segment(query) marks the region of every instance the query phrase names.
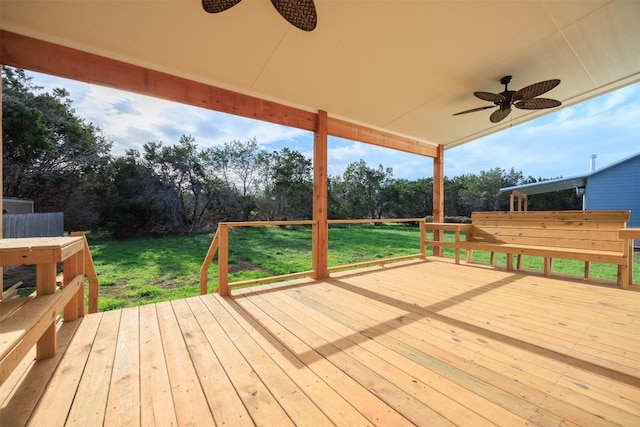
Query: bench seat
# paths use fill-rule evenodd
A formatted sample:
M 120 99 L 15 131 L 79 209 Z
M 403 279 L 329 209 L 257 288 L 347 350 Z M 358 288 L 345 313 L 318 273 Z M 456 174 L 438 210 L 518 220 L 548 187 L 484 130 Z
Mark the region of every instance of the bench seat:
M 78 296 L 84 285 L 84 277 L 80 275 L 75 277 L 62 289 L 52 294 L 33 297 L 26 297 L 0 302 L 1 321 L 0 326 L 0 385 L 4 382 L 15 368 L 24 358 L 31 349 L 45 334 L 49 328 L 54 327 L 60 313 Z
M 567 259 L 616 264 L 621 265 L 626 264 L 626 259 L 623 253 L 614 251 L 591 250 L 585 249 L 564 248 L 543 246 L 502 243 L 463 242 L 458 242 L 458 247 L 468 250 L 480 250 L 519 255 L 525 255 Z

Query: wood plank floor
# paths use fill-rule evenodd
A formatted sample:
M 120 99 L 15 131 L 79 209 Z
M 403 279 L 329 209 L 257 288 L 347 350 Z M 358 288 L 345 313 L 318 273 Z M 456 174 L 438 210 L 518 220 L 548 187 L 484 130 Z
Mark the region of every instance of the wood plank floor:
M 0 425 L 161 426 L 177 425 L 352 426 L 455 425 L 640 426 L 640 290 L 637 284 L 625 291 L 613 286 L 514 273 L 482 266 L 458 265 L 445 261 L 407 262 L 396 266 L 339 273 L 324 281 L 301 280 L 235 291 L 233 297 L 206 296 L 88 315 L 83 320 L 62 325 L 57 358 L 36 363 L 26 360 L 0 389 Z

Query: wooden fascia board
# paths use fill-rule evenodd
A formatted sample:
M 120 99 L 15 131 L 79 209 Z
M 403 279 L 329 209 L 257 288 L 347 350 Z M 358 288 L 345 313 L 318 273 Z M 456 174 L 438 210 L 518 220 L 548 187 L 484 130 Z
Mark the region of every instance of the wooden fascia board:
M 328 134 L 334 136 L 361 142 L 410 153 L 431 157 L 437 157 L 439 147 L 426 144 L 420 141 L 382 131 L 359 125 L 335 118 L 328 118 Z
M 109 58 L 3 30 L 0 30 L 0 60 L 2 64 L 93 84 L 110 87 L 189 105 L 314 132 L 317 128 L 317 114 L 300 109 L 179 77 Z M 329 117 L 327 125 L 329 135 L 419 155 L 435 158 L 438 154 L 437 147 L 420 141 L 338 119 Z

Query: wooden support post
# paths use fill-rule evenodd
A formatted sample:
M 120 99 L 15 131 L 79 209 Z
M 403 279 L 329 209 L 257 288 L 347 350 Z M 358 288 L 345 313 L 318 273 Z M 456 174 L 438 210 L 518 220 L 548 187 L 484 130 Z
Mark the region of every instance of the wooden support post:
M 36 290 L 37 296 L 49 295 L 56 292 L 56 263 L 49 263 L 45 264 L 36 264 Z M 43 359 L 55 356 L 56 346 L 56 319 L 54 316 L 48 329 L 37 342 L 36 353 L 36 359 Z
M 3 188 L 3 159 L 1 154 L 0 155 L 0 212 L 2 212 L 3 206 L 2 202 Z M 0 300 L 4 299 L 3 298 L 3 267 L 0 266 Z M 3 237 L 3 222 L 0 215 L 0 239 L 4 238 Z M 3 132 L 0 132 L 0 154 L 3 153 L 3 147 L 2 136 Z M 2 111 L 2 85 L 0 85 L 0 111 Z M 0 129 L 2 129 L 2 114 L 0 114 Z
M 314 279 L 321 279 L 329 277 L 328 262 L 328 160 L 328 142 L 327 123 L 328 117 L 326 111 L 319 111 L 317 128 L 314 139 L 314 150 L 313 163 L 314 171 L 313 194 L 313 219 L 316 223 L 317 230 L 314 234 L 314 238 L 312 251 L 313 261 Z
M 420 227 L 420 251 L 421 255 L 419 259 L 426 260 L 427 252 L 427 248 L 426 241 L 427 235 L 426 224 L 424 220 L 419 223 Z
M 465 260 L 466 263 L 471 263 L 473 259 L 473 249 L 466 249 Z
M 220 223 L 217 232 L 219 234 L 218 241 L 218 295 L 225 296 L 229 295 L 228 276 L 228 249 L 229 244 L 228 233 L 228 226 Z
M 625 240 L 625 247 L 623 251 L 628 260 L 629 261 L 625 268 L 624 265 L 621 272 L 622 276 L 622 281 L 621 286 L 623 289 L 627 289 L 633 284 L 634 260 L 634 254 L 633 239 Z
M 510 194 L 510 212 L 518 211 L 518 212 L 522 211 L 526 212 L 528 208 L 528 197 L 526 194 L 516 191 L 512 191 Z M 516 203 L 518 207 L 514 207 Z
M 434 159 L 433 174 L 433 222 L 444 223 L 444 146 L 439 144 L 437 151 L 437 155 Z M 433 230 L 434 236 L 434 241 L 443 241 L 443 230 Z M 433 255 L 443 257 L 443 246 L 434 246 Z

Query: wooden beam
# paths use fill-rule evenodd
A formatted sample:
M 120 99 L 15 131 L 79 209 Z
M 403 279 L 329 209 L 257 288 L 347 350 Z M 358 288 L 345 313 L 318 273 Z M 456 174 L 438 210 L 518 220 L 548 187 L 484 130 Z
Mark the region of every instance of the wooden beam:
M 33 38 L 6 31 L 0 29 L 0 56 L 2 64 L 93 84 L 115 88 L 184 104 L 315 132 L 318 121 L 315 113 L 164 73 L 150 69 Z M 417 140 L 374 129 L 333 118 L 328 118 L 327 134 L 334 136 L 424 156 L 433 157 L 437 156 L 437 147 Z
M 434 157 L 433 184 L 433 222 L 440 223 L 444 222 L 444 146 L 440 144 L 437 148 L 437 156 Z M 443 256 L 443 249 L 440 245 L 433 249 L 433 256 Z M 443 240 L 442 230 L 434 230 L 434 240 L 438 241 Z
M 328 264 L 328 141 L 327 127 L 328 121 L 328 117 L 326 111 L 319 111 L 317 127 L 314 138 L 314 149 L 313 164 L 314 170 L 313 193 L 313 219 L 316 223 L 316 232 L 314 233 L 313 250 L 313 261 L 314 279 L 320 279 L 329 277 Z
M 203 108 L 306 130 L 314 131 L 317 122 L 315 113 L 227 90 L 131 64 L 13 33 L 5 31 L 0 31 L 2 64 L 98 85 L 110 87 Z
M 1 153 L 3 153 L 3 147 L 2 136 L 3 132 L 0 132 L 0 213 L 3 209 L 3 200 L 2 202 L 3 194 L 3 161 Z M 2 129 L 2 113 L 1 115 L 2 107 L 2 86 L 0 83 L 0 129 Z M 0 300 L 4 299 L 3 298 L 3 278 L 4 274 L 0 274 Z M 0 239 L 4 238 L 3 237 L 3 223 L 1 213 L 0 214 Z M 0 53 L 0 64 L 2 61 L 2 56 Z
M 328 131 L 329 135 L 366 143 L 383 147 L 406 152 L 435 158 L 438 154 L 437 147 L 417 140 L 370 128 L 334 118 L 328 118 Z
M 220 237 L 218 237 L 218 286 L 217 291 L 220 296 L 229 296 L 228 277 L 229 245 L 228 230 L 228 226 L 223 224 L 219 224 L 216 234 Z

